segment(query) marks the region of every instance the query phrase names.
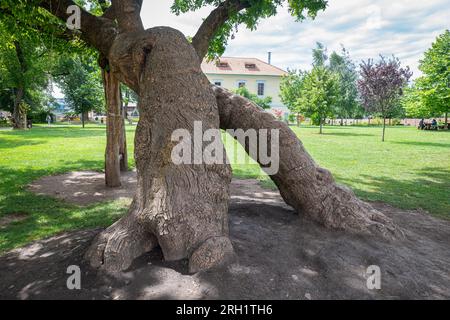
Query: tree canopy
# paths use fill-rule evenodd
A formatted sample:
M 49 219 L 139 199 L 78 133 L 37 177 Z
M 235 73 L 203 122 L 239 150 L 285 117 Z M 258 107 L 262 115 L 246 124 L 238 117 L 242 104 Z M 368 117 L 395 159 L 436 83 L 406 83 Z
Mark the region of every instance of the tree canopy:
M 443 34 L 439 35 L 436 40 L 428 50 L 424 53 L 424 57 L 420 62 L 419 69 L 423 72 L 422 76 L 416 79 L 414 85 L 406 91 L 406 95 L 403 101 L 403 105 L 408 115 L 415 117 L 432 117 L 446 115 L 450 110 L 450 31 L 446 30 Z
M 333 110 L 338 99 L 339 85 L 337 75 L 331 72 L 330 70 L 323 66 L 317 66 L 305 75 L 303 86 L 302 86 L 299 99 L 299 110 L 308 117 L 311 117 L 313 123 L 320 125 L 320 133 L 322 133 L 322 125 L 327 117 L 333 116 Z
M 403 91 L 412 75 L 408 67 L 402 68 L 399 59 L 394 57 L 387 59 L 382 55 L 376 64 L 372 58 L 367 61 L 363 61 L 360 66 L 360 73 L 361 77 L 358 81 L 358 89 L 365 109 L 370 113 L 379 114 L 383 119 L 383 130 L 382 141 L 384 141 L 385 125 L 385 119 L 390 117 L 399 107 L 399 100 L 402 95 Z
M 233 38 L 240 24 L 251 30 L 255 30 L 260 20 L 266 18 L 274 16 L 277 14 L 279 7 L 286 5 L 290 13 L 296 20 L 301 21 L 308 17 L 315 18 L 318 12 L 325 9 L 328 1 L 322 0 L 266 0 L 262 1 L 256 0 L 175 0 L 172 6 L 172 11 L 177 14 L 181 14 L 190 11 L 194 11 L 206 6 L 211 5 L 216 7 L 205 20 L 197 33 L 192 40 L 194 46 L 199 48 L 201 55 L 207 54 L 210 59 L 214 58 L 223 54 L 229 39 Z

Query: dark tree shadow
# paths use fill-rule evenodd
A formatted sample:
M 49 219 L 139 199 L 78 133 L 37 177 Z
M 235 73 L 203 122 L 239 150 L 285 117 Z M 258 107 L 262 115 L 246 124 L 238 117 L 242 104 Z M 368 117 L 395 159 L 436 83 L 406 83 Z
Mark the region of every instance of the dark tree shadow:
M 374 134 L 359 133 L 353 132 L 331 132 L 324 130 L 323 135 L 340 136 L 377 136 Z
M 392 143 L 407 145 L 416 146 L 431 147 L 450 148 L 450 143 L 429 142 L 414 141 L 392 141 Z
M 371 201 L 382 201 L 401 208 L 410 209 L 423 209 L 446 219 L 450 219 L 450 182 L 450 169 L 445 169 L 437 167 L 427 167 L 415 171 L 415 175 L 421 177 L 410 180 L 401 180 L 392 178 L 367 175 L 363 175 L 353 178 L 344 178 L 336 174 L 336 177 L 338 181 L 351 186 L 358 196 Z M 368 186 L 368 188 L 358 188 L 357 184 Z

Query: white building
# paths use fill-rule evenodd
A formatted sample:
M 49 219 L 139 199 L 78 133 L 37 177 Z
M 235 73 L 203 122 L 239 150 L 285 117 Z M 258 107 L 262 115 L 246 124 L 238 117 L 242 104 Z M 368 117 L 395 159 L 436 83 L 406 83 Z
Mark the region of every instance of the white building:
M 281 78 L 288 73 L 279 68 L 255 58 L 225 57 L 221 57 L 218 61 L 204 61 L 201 66 L 202 70 L 206 75 L 210 82 L 223 87 L 231 91 L 233 91 L 242 86 L 244 86 L 251 92 L 263 98 L 269 96 L 272 98 L 272 108 L 282 109 L 283 111 L 287 110 L 281 101 L 280 96 L 280 86 Z

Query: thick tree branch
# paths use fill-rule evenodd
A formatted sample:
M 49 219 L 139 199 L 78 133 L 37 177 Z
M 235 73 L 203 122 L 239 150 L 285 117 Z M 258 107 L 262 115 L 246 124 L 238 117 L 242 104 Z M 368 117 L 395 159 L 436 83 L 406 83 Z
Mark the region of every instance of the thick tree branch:
M 249 1 L 235 0 L 226 0 L 210 13 L 210 14 L 204 21 L 195 35 L 192 40 L 192 44 L 197 52 L 197 53 L 201 60 L 207 54 L 210 42 L 217 32 L 230 17 L 234 13 L 238 12 L 250 6 Z
M 142 21 L 140 17 L 140 13 L 142 5 L 142 0 L 112 0 L 112 8 L 114 15 L 118 22 L 120 31 L 123 32 L 141 31 L 144 30 Z
M 381 235 L 386 238 L 403 238 L 403 232 L 387 217 L 356 197 L 351 190 L 336 183 L 329 171 L 318 166 L 307 152 L 295 134 L 284 122 L 276 120 L 272 115 L 244 97 L 232 93 L 220 87 L 212 86 L 217 100 L 220 119 L 220 128 L 226 130 L 230 129 L 255 130 L 269 130 L 267 137 L 264 141 L 258 141 L 258 145 L 268 142 L 267 149 L 276 162 L 278 156 L 278 172 L 268 175 L 277 186 L 283 199 L 301 214 L 329 228 L 345 230 L 356 233 Z M 264 168 L 268 167 L 267 163 L 262 163 L 258 152 L 254 159 Z M 249 152 L 248 145 L 242 145 Z
M 104 54 L 107 55 L 114 39 L 117 35 L 117 31 L 112 20 L 101 17 L 97 17 L 80 8 L 81 16 L 81 29 L 80 27 L 81 36 L 84 40 Z M 40 2 L 39 6 L 45 9 L 55 16 L 65 21 L 70 17 L 72 13 L 67 13 L 68 6 L 76 5 L 72 0 L 44 0 Z

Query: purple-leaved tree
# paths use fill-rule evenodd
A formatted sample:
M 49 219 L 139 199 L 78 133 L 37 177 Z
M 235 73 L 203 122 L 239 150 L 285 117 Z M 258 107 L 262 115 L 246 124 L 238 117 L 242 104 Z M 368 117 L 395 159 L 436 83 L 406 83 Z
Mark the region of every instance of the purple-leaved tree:
M 412 75 L 408 67 L 402 68 L 399 59 L 395 57 L 388 59 L 380 55 L 381 59 L 375 64 L 373 59 L 369 59 L 367 62 L 363 61 L 360 66 L 360 73 L 361 77 L 358 81 L 358 85 L 359 93 L 361 97 L 363 105 L 368 112 L 379 114 L 383 119 L 383 125 L 382 142 L 385 138 L 385 121 L 388 116 L 395 107 L 403 91 L 402 91 Z

